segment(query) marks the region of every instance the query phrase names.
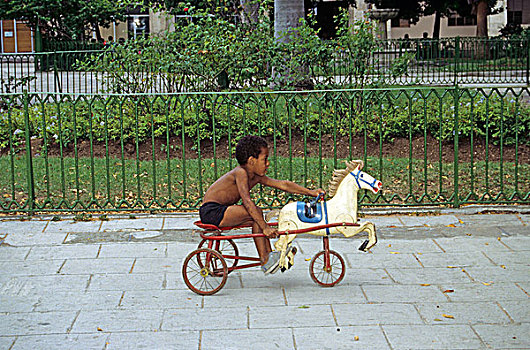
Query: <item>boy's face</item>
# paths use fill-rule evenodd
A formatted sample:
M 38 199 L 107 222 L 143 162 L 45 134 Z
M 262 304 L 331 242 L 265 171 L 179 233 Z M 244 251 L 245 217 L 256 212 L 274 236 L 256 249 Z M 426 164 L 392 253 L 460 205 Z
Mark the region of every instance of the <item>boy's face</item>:
M 263 147 L 258 157 L 259 158 L 250 157 L 249 162 L 249 164 L 250 162 L 252 167 L 252 171 L 256 174 L 260 176 L 264 176 L 266 173 L 270 164 L 270 163 L 268 159 L 269 152 L 268 147 Z

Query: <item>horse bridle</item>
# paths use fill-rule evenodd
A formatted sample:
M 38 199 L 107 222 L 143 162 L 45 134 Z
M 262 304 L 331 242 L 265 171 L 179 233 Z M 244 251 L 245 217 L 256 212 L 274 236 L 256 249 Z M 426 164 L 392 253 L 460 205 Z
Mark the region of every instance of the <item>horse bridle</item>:
M 376 186 L 375 186 L 378 180 L 374 179 L 371 183 L 362 178 L 362 172 L 358 169 L 353 170 L 355 171 L 350 172 L 350 173 L 355 179 L 360 190 L 361 187 L 362 189 L 360 182 L 362 182 L 369 185 L 372 188 L 376 188 Z

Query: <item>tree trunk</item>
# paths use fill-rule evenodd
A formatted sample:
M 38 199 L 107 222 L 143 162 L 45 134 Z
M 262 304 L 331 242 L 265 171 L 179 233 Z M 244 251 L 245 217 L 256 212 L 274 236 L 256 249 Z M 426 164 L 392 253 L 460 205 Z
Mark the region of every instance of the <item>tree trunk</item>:
M 95 22 L 94 21 L 93 26 L 96 36 L 96 38 L 98 42 L 102 42 L 103 40 L 103 38 L 102 38 L 99 26 L 97 22 Z
M 259 18 L 259 2 L 255 0 L 240 0 L 241 10 L 241 19 L 242 23 L 249 24 L 254 24 L 258 22 Z
M 289 32 L 292 29 L 300 26 L 300 19 L 305 18 L 304 0 L 274 0 L 274 34 L 276 39 L 280 42 L 288 42 L 289 38 L 285 34 Z M 279 69 L 279 71 L 287 76 L 279 76 L 281 82 L 289 81 L 289 84 L 299 88 L 303 88 L 307 85 L 310 85 L 307 79 L 301 79 L 301 81 L 293 81 L 294 79 L 288 76 L 307 76 L 309 71 L 308 66 L 302 66 L 300 67 L 295 67 L 296 72 L 290 72 L 285 69 Z M 286 53 L 284 60 L 285 62 L 289 62 L 290 58 L 290 53 Z M 275 69 L 274 75 L 279 74 L 278 70 Z M 296 80 L 300 80 L 297 77 Z
M 435 13 L 435 18 L 433 32 L 433 39 L 439 39 L 440 37 L 440 27 L 441 17 L 439 12 L 437 10 Z
M 486 0 L 479 0 L 476 4 L 477 27 L 476 36 L 479 37 L 488 37 L 488 27 L 487 18 L 489 10 L 488 1 Z

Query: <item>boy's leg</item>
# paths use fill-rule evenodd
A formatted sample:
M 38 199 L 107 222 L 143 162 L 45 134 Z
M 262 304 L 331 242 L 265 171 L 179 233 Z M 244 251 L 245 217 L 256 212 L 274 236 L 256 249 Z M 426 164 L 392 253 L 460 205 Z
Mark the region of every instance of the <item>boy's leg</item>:
M 257 225 L 249 214 L 245 207 L 241 205 L 234 205 L 227 208 L 220 224 L 219 225 L 220 227 L 229 226 L 252 225 L 252 233 L 262 233 L 261 228 Z M 272 250 L 271 246 L 270 241 L 267 237 L 255 237 L 254 240 L 262 265 L 267 261 L 269 254 Z M 258 208 L 262 216 L 263 214 L 260 208 Z

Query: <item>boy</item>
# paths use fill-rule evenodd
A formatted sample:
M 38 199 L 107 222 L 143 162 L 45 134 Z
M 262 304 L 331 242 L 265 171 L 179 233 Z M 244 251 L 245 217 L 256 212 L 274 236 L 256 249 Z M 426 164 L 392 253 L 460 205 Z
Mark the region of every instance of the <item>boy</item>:
M 252 225 L 252 233 L 263 233 L 266 237 L 253 238 L 261 261 L 262 269 L 266 274 L 277 272 L 281 252 L 272 251 L 269 239 L 277 237 L 277 230 L 269 226 L 264 220 L 262 210 L 256 206 L 250 197 L 250 190 L 258 183 L 292 193 L 316 197 L 319 193 L 324 193 L 323 189 L 310 190 L 295 183 L 287 180 L 277 180 L 269 178 L 265 175 L 270 164 L 268 157 L 269 152 L 267 142 L 259 136 L 245 136 L 238 143 L 236 147 L 236 158 L 240 166 L 238 166 L 221 177 L 206 191 L 199 211 L 201 222 L 208 224 L 212 224 L 218 227 L 246 225 Z M 235 205 L 240 199 L 244 205 Z

